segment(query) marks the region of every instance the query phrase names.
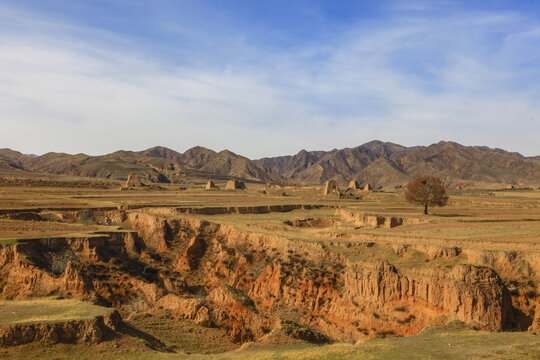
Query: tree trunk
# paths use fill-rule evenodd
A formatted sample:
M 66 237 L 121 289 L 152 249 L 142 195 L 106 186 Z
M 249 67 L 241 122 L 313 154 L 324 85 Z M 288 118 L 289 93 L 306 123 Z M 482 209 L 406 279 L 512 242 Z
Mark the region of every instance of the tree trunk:
M 424 214 L 428 214 L 428 204 L 426 204 L 424 210 Z

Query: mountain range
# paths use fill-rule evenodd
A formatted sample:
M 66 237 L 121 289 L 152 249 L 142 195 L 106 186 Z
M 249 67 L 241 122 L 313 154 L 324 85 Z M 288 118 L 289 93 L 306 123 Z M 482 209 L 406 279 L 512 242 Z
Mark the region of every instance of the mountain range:
M 310 151 L 302 150 L 295 155 L 272 157 L 252 160 L 227 150 L 218 152 L 199 146 L 182 153 L 160 146 L 137 152 L 121 150 L 107 155 L 93 156 L 82 154 L 48 153 L 40 156 L 28 155 L 9 149 L 0 149 L 0 176 L 14 176 L 28 174 L 53 174 L 125 180 L 130 173 L 137 173 L 145 182 L 180 183 L 190 178 L 209 179 L 241 179 L 247 181 L 287 184 L 320 184 L 331 178 L 343 183 L 353 180 L 378 186 L 403 185 L 415 177 L 426 174 L 434 175 L 452 182 L 478 182 L 520 184 L 540 184 L 540 156 L 526 157 L 518 153 L 481 146 L 464 146 L 454 142 L 441 142 L 427 146 L 407 147 L 388 142 L 372 141 L 357 147 L 325 151 Z
M 10 149 L 0 149 L 0 176 L 4 175 L 21 176 L 31 173 L 103 178 L 114 180 L 125 180 L 130 173 L 137 173 L 143 181 L 157 183 L 180 183 L 189 178 L 240 179 L 248 181 L 280 183 L 287 182 L 284 178 L 262 164 L 257 163 L 247 158 L 233 153 L 227 150 L 217 152 L 201 147 L 195 147 L 182 154 L 171 149 L 159 146 L 138 152 L 120 150 L 113 153 L 100 156 L 93 156 L 82 154 L 48 153 L 37 157 L 26 155 Z
M 388 142 L 372 141 L 357 147 L 325 152 L 318 151 L 310 152 L 302 150 L 297 155 L 259 159 L 258 162 L 269 167 L 281 175 L 298 182 L 311 183 L 321 183 L 329 179 L 335 179 L 341 182 L 346 182 L 352 179 L 378 185 L 396 185 L 405 183 L 418 176 L 428 174 L 455 181 L 478 181 L 492 183 L 534 183 L 540 181 L 540 164 L 539 157 L 525 157 L 518 153 L 481 146 L 464 146 L 454 142 L 441 142 L 427 146 L 406 147 Z

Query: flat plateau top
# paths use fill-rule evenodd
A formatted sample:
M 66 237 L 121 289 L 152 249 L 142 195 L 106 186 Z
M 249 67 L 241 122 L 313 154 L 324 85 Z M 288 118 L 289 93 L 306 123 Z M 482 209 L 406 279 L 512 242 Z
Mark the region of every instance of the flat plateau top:
M 0 325 L 31 323 L 62 322 L 66 321 L 92 319 L 98 316 L 103 316 L 111 314 L 114 310 L 109 308 L 102 307 L 78 300 L 68 299 L 40 298 L 39 299 L 25 300 L 0 301 Z

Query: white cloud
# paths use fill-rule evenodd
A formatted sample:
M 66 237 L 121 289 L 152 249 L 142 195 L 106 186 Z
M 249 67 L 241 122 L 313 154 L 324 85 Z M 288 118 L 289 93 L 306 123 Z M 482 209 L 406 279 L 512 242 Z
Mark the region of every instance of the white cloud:
M 250 44 L 247 38 L 234 34 L 234 51 L 219 51 L 214 59 L 209 35 L 204 35 L 206 49 L 193 50 L 192 59 L 159 61 L 159 53 L 148 53 L 152 45 L 116 34 L 34 18 L 28 14 L 8 17 L 0 36 L 0 144 L 25 152 L 42 153 L 48 151 L 82 152 L 100 154 L 122 149 L 140 150 L 155 145 L 163 145 L 181 151 L 198 144 L 218 150 L 226 148 L 252 158 L 291 153 L 303 148 L 315 150 L 357 145 L 375 138 L 409 145 L 426 144 L 444 139 L 470 144 L 496 146 L 531 155 L 540 153 L 534 134 L 540 133 L 540 108 L 536 101 L 540 84 L 535 67 L 520 68 L 523 62 L 537 61 L 540 51 L 527 45 L 540 41 L 539 25 L 515 14 L 453 13 L 441 18 L 410 17 L 381 23 L 358 24 L 334 36 L 331 43 L 311 42 L 300 48 L 269 51 L 261 44 Z M 190 48 L 180 52 L 190 54 Z

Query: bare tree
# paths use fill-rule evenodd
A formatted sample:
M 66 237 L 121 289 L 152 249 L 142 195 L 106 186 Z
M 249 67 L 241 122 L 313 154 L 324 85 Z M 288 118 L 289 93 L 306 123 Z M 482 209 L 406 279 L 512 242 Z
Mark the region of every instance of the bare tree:
M 411 203 L 425 206 L 424 207 L 424 214 L 428 214 L 428 206 L 445 206 L 449 197 L 446 193 L 446 190 L 440 178 L 432 176 L 425 175 L 417 178 L 407 184 L 405 194 L 406 200 Z

